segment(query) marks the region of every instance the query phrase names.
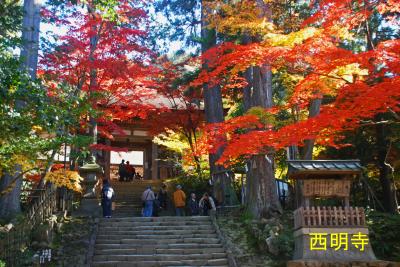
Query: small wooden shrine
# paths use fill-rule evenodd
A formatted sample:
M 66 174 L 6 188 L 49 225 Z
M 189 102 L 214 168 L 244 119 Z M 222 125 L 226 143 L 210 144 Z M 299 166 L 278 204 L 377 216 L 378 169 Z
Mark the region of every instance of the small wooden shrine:
M 362 169 L 359 160 L 289 160 L 288 174 L 290 179 L 294 179 L 297 184 L 296 188 L 301 190 L 295 194 L 300 194 L 301 204 L 294 212 L 294 234 L 295 244 L 294 261 L 288 263 L 288 266 L 296 266 L 295 261 L 343 262 L 366 261 L 377 261 L 369 241 L 368 230 L 365 219 L 364 209 L 350 206 L 350 192 L 352 180 L 361 174 Z M 317 204 L 322 202 L 327 204 Z

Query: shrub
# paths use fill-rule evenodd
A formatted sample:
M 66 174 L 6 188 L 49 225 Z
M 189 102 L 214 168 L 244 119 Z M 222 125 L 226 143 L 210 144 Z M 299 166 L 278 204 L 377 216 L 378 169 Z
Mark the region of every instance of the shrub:
M 388 260 L 398 262 L 400 262 L 400 243 L 399 239 L 400 235 L 400 215 L 396 215 L 378 212 L 374 211 L 369 211 L 371 212 L 367 212 L 367 223 L 369 228 L 371 245 L 377 257 L 382 260 Z

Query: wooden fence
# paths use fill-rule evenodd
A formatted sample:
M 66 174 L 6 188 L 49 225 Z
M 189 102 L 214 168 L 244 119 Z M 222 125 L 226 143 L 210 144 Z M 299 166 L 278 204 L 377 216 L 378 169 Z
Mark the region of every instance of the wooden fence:
M 295 229 L 303 227 L 366 227 L 365 217 L 365 213 L 363 208 L 353 207 L 318 207 L 301 207 L 294 212 Z
M 68 208 L 72 205 L 64 205 L 65 201 L 61 201 L 57 193 L 57 189 L 51 185 L 47 185 L 45 189 L 39 190 L 33 190 L 28 198 L 28 207 L 24 217 L 21 221 L 12 227 L 9 232 L 0 233 L 0 259 L 6 262 L 6 266 L 23 266 L 23 259 L 21 256 L 23 252 L 29 245 L 31 238 L 32 229 L 36 226 L 44 222 L 57 211 L 63 211 L 63 208 Z M 69 200 L 72 204 L 72 199 Z

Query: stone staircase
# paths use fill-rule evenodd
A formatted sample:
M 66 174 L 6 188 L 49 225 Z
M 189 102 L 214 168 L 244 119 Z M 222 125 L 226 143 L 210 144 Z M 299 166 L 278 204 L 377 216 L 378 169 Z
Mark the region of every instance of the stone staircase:
M 141 212 L 142 206 L 141 196 L 146 187 L 150 185 L 156 193 L 160 189 L 161 181 L 159 180 L 143 180 L 141 181 L 135 180 L 131 182 L 126 182 L 112 181 L 111 184 L 116 194 L 115 200 L 116 208 L 113 212 L 113 217 L 126 217 L 141 216 Z
M 140 217 L 142 205 L 141 198 L 142 193 L 148 185 L 152 186 L 154 191 L 158 191 L 161 181 L 144 181 L 122 182 L 111 181 L 116 194 L 116 209 L 113 213 L 113 218 L 107 219 L 100 219 L 91 266 L 96 267 L 105 266 L 132 267 L 141 266 L 145 267 L 166 266 L 228 266 L 227 256 L 212 224 L 210 217 L 178 217 L 170 216 L 146 218 Z
M 169 216 L 163 217 L 143 218 L 139 217 L 121 218 L 101 219 L 97 236 L 92 266 L 96 267 L 105 266 L 141 266 L 145 267 L 160 266 L 228 266 L 227 256 L 222 246 L 209 217 L 175 217 Z

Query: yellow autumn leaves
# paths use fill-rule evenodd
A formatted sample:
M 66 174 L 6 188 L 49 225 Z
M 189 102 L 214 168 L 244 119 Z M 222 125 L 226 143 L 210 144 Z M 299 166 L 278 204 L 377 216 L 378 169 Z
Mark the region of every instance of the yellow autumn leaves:
M 55 186 L 60 187 L 64 186 L 74 191 L 80 192 L 82 191 L 81 182 L 84 179 L 75 171 L 70 171 L 62 169 L 56 171 L 47 173 L 45 177 L 45 180 L 54 184 Z
M 35 166 L 35 161 L 30 159 L 23 155 L 19 155 L 15 154 L 8 158 L 4 157 L 0 157 L 0 176 L 1 176 L 7 172 L 11 175 L 15 175 L 15 173 L 9 169 L 12 169 L 10 168 L 17 165 L 20 166 L 20 171 L 22 172 L 26 172 L 34 168 Z
M 239 32 L 243 32 L 254 35 L 257 34 L 264 34 L 273 31 L 273 24 L 266 19 L 261 8 L 258 8 L 256 1 L 246 1 L 235 1 L 227 3 L 223 1 L 205 1 L 203 4 L 203 9 L 207 14 L 207 20 L 209 28 L 214 28 L 221 32 L 235 34 Z

